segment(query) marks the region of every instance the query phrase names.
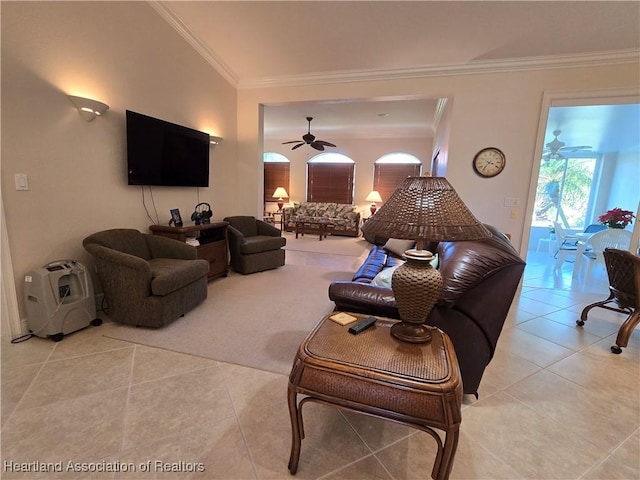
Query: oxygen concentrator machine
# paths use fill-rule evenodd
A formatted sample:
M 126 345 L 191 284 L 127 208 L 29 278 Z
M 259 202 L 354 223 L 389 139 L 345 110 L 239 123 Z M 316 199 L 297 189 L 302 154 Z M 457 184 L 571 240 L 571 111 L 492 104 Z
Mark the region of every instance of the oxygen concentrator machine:
M 55 341 L 61 341 L 64 335 L 71 333 L 91 325 L 97 326 L 101 324 L 103 320 L 96 318 L 96 312 L 94 291 L 90 274 L 82 264 L 73 260 L 60 260 L 48 264 L 25 275 L 25 283 L 24 290 L 28 327 L 32 334 L 44 338 L 48 337 Z

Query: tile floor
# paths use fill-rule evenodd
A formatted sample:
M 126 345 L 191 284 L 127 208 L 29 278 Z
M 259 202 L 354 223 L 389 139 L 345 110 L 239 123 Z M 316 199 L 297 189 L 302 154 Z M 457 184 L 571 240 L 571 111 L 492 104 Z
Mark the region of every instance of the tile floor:
M 106 325 L 77 332 L 58 343 L 37 338 L 16 345 L 2 339 L 1 478 L 66 478 L 131 479 L 135 478 L 286 479 L 290 442 L 290 430 L 286 399 L 287 376 L 109 339 L 101 335 Z M 528 259 L 524 285 L 513 305 L 493 360 L 485 372 L 478 399 L 465 396 L 461 436 L 451 479 L 640 479 L 640 334 L 637 330 L 621 356 L 609 353 L 622 315 L 596 308 L 584 328 L 576 328 L 575 320 L 584 305 L 603 298 L 596 283 L 587 288 L 571 284 L 571 264 L 555 275 L 548 254 L 531 254 Z M 405 479 L 429 477 L 435 450 L 429 435 L 392 423 L 309 403 L 305 408 L 305 434 L 297 479 Z M 289 251 L 287 263 L 353 267 L 354 257 L 325 256 Z M 17 472 L 28 467 L 41 472 Z M 46 466 L 63 471 L 43 472 Z

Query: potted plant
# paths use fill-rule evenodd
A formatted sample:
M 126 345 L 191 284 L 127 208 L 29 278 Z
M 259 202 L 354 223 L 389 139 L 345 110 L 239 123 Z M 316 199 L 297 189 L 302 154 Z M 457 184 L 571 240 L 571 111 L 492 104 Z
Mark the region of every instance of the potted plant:
M 632 221 L 635 216 L 631 211 L 627 210 L 623 210 L 618 207 L 611 209 L 606 212 L 598 217 L 598 221 L 602 224 L 610 228 L 615 228 L 624 229 L 627 225 L 632 223 Z

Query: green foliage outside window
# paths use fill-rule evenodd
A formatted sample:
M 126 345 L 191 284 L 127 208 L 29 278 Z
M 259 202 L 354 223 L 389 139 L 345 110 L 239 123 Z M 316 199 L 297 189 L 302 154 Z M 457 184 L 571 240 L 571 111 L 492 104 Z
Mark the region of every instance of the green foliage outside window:
M 596 158 L 563 158 L 544 160 L 541 165 L 535 200 L 533 225 L 549 225 L 556 221 L 569 229 L 581 229 L 585 227 L 587 211 L 589 204 L 596 163 Z

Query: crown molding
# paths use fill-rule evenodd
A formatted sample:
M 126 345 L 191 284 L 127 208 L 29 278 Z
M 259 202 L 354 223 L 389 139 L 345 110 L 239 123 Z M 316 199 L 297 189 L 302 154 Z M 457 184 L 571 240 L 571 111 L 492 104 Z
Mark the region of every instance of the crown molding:
M 422 66 L 399 69 L 359 70 L 349 70 L 329 72 L 321 72 L 306 74 L 241 80 L 235 72 L 220 58 L 206 46 L 162 0 L 147 0 L 148 4 L 162 16 L 209 64 L 233 86 L 238 89 L 247 89 L 290 86 L 302 86 L 371 81 L 379 81 L 457 75 L 468 75 L 565 68 L 572 68 L 609 65 L 638 62 L 640 58 L 640 49 L 632 49 L 571 55 L 559 55 L 483 61 L 474 61 L 464 64 Z
M 239 88 L 239 78 L 227 64 L 210 50 L 184 23 L 163 1 L 148 0 L 148 4 L 153 8 L 188 42 L 218 73 L 224 77 L 226 81 L 236 88 Z
M 239 80 L 238 89 L 245 89 L 288 86 L 301 86 L 370 81 L 379 81 L 401 79 L 458 75 L 468 75 L 565 68 L 573 68 L 631 63 L 638 62 L 640 58 L 640 49 L 629 49 L 619 51 L 599 52 L 586 54 L 546 56 L 521 58 L 493 61 L 477 61 L 467 64 L 458 64 L 431 66 L 424 66 L 401 69 L 373 70 L 354 70 L 327 72 L 257 79 Z

